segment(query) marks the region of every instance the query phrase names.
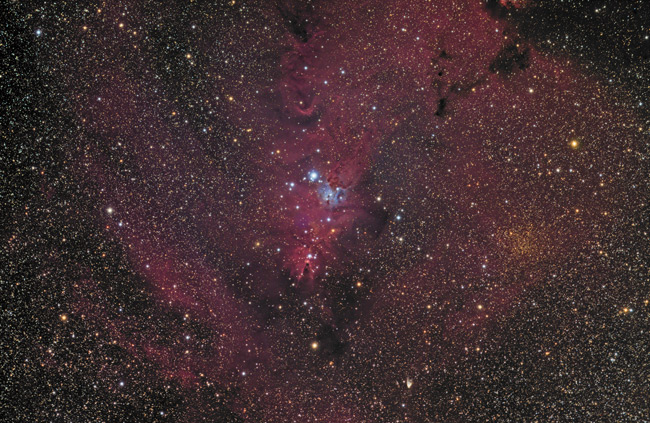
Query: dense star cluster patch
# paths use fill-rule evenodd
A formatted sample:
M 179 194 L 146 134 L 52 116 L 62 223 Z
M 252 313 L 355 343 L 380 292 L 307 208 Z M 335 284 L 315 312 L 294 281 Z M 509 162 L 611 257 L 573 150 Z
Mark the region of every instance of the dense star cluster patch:
M 3 323 L 0 421 L 323 422 L 646 421 L 650 418 L 649 134 L 650 4 L 643 1 L 616 2 L 524 0 L 366 1 L 207 1 L 12 2 L 0 36 L 5 59 L 0 75 L 3 94 L 1 191 L 3 218 L 0 274 Z

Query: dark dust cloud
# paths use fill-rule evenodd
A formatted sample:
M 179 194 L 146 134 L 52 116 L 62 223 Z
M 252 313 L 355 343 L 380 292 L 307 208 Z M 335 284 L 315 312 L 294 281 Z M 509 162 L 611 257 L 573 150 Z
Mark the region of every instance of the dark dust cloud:
M 650 132 L 650 2 L 517 0 L 109 1 L 7 2 L 0 32 L 2 105 L 1 184 L 2 379 L 0 420 L 10 422 L 563 422 L 650 422 L 650 228 L 648 143 Z

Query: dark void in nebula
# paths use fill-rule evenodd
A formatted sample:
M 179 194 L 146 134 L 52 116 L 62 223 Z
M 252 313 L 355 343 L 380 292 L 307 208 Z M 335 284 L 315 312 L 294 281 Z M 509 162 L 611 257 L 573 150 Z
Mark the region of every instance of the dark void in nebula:
M 3 235 L 2 286 L 4 315 L 2 421 L 323 422 L 647 421 L 650 417 L 650 312 L 648 190 L 650 12 L 647 2 L 454 1 L 318 1 L 136 2 L 127 0 L 102 2 L 18 2 L 10 5 L 1 45 L 5 53 L 2 163 Z

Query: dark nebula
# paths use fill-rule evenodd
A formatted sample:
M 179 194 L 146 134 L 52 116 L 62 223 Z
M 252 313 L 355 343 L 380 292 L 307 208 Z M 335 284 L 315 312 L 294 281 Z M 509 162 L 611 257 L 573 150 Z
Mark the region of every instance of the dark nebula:
M 0 421 L 323 422 L 650 421 L 650 302 L 648 184 L 650 3 L 528 0 L 472 1 L 230 1 L 124 2 L 10 2 L 0 40 L 5 59 L 0 81 L 3 90 L 2 205 L 3 381 Z

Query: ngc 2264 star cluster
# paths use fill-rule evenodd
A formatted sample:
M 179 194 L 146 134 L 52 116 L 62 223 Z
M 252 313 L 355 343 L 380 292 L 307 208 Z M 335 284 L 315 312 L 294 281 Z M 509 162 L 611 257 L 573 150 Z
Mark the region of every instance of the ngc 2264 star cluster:
M 648 422 L 650 418 L 650 228 L 648 143 L 650 132 L 650 4 L 644 1 L 456 0 L 104 1 L 10 2 L 0 38 L 3 53 L 2 182 L 2 376 L 1 421 L 318 422 Z

